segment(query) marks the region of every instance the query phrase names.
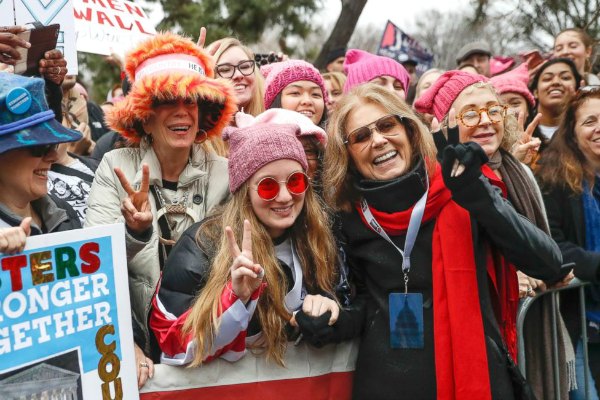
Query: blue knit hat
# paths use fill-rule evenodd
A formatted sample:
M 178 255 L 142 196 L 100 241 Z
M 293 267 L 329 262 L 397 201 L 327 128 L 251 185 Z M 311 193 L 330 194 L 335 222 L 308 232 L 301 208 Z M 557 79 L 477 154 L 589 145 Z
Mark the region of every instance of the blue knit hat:
M 15 149 L 43 145 L 56 144 L 77 141 L 83 137 L 80 133 L 63 127 L 55 118 L 54 112 L 49 109 L 45 96 L 44 81 L 39 78 L 31 78 L 4 72 L 0 72 L 0 154 Z

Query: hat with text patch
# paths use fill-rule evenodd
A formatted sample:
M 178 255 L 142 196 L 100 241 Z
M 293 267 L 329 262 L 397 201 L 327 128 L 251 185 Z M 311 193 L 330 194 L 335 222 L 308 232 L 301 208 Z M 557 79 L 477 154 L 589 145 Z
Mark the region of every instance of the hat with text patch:
M 0 72 L 0 154 L 16 149 L 34 146 L 56 144 L 80 140 L 83 136 L 76 131 L 65 128 L 56 120 L 54 112 L 49 109 L 45 95 L 45 85 L 43 79 L 25 77 L 6 72 Z
M 236 99 L 229 81 L 214 78 L 214 58 L 189 39 L 172 33 L 165 32 L 156 35 L 142 42 L 126 56 L 125 70 L 128 79 L 131 83 L 131 89 L 124 99 L 115 104 L 112 110 L 106 113 L 106 119 L 110 127 L 133 143 L 139 143 L 144 134 L 142 126 L 153 114 L 153 107 L 157 102 L 181 99 L 192 99 L 197 102 L 199 115 L 198 123 L 199 129 L 197 140 L 199 141 L 207 137 L 218 137 L 224 127 L 228 125 L 237 109 Z

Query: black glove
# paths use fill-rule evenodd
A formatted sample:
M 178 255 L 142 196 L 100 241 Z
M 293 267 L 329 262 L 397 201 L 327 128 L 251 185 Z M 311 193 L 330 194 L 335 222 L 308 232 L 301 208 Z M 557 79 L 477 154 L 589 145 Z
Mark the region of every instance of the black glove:
M 296 313 L 295 318 L 304 339 L 310 344 L 318 348 L 332 342 L 334 337 L 334 328 L 328 325 L 331 315 L 331 311 L 326 312 L 320 316 L 316 317 L 311 317 L 303 312 L 305 311 L 301 310 Z
M 459 131 L 457 126 L 448 129 L 448 139 L 446 139 L 441 130 L 432 134 L 438 151 L 438 159 L 441 165 L 443 179 L 447 187 L 452 191 L 463 188 L 481 176 L 481 166 L 485 164 L 489 159 L 479 144 L 473 142 L 459 143 Z M 459 165 L 464 166 L 464 170 L 460 175 L 450 176 L 457 160 Z

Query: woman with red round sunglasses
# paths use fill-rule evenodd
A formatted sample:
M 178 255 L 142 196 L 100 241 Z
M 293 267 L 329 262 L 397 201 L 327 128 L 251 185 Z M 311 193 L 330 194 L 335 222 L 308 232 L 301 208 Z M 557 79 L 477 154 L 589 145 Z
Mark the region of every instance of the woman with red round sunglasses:
M 261 348 L 270 359 L 282 365 L 286 343 L 298 337 L 294 315 L 301 310 L 304 319 L 325 319 L 327 324 L 334 324 L 340 309 L 334 295 L 334 270 L 337 253 L 328 218 L 306 174 L 308 165 L 304 150 L 297 137 L 301 131 L 299 125 L 264 123 L 259 115 L 256 119 L 237 120 L 238 128 L 227 128 L 223 137 L 230 143 L 229 184 L 232 197 L 220 212 L 189 228 L 178 242 L 167 260 L 159 289 L 154 297 L 150 323 L 162 351 L 161 362 L 173 365 L 199 365 L 219 357 L 233 362 L 244 356 L 246 348 Z

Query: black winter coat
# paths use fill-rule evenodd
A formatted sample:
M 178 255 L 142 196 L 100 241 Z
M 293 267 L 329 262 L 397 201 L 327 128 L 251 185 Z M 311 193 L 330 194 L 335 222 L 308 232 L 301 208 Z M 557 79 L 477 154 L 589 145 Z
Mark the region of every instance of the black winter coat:
M 411 258 L 409 292 L 423 294 L 425 348 L 419 349 L 390 349 L 388 294 L 403 291 L 402 259 L 396 249 L 364 224 L 358 212 L 340 214 L 341 226 L 338 238 L 343 245 L 358 294 L 352 310 L 342 313 L 337 340 L 361 334 L 361 341 L 354 379 L 353 399 L 436 399 L 435 359 L 433 333 L 432 238 L 435 220 L 422 223 Z M 548 236 L 515 211 L 509 202 L 501 197 L 501 193 L 482 176 L 476 182 L 452 194 L 455 201 L 470 212 L 481 309 L 483 319 L 492 394 L 493 399 L 514 399 L 499 327 L 495 317 L 490 290 L 494 290 L 489 281 L 486 268 L 486 244 L 492 244 L 512 263 L 520 266 L 525 273 L 539 279 L 548 279 L 557 274 L 561 264 L 559 248 Z M 355 186 L 373 208 L 387 213 L 405 210 L 414 205 L 424 191 L 424 169 L 422 163 L 406 175 L 391 181 L 359 181 Z M 405 235 L 390 237 L 400 247 L 404 247 Z

